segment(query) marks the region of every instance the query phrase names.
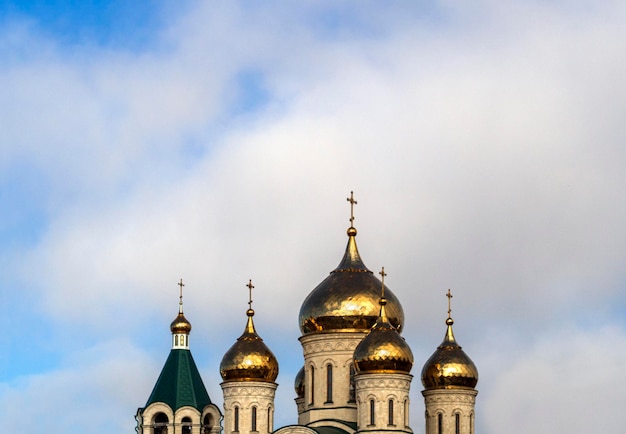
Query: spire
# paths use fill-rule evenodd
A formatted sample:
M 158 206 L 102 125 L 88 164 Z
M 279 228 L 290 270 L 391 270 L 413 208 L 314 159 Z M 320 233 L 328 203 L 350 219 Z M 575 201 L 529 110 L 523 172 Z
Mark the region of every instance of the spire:
M 246 313 L 247 317 L 248 317 L 246 327 L 244 333 L 245 334 L 241 336 L 247 335 L 251 338 L 259 338 L 256 332 L 253 321 L 253 317 L 255 313 L 252 307 L 252 291 L 255 287 L 252 283 L 251 278 L 246 286 L 247 286 L 249 290 L 249 300 L 248 302 L 249 308 Z
M 380 306 L 381 306 L 380 311 L 380 322 L 384 323 L 388 323 L 387 317 L 386 314 L 385 305 L 387 304 L 387 300 L 385 299 L 384 294 L 385 290 L 384 279 L 387 275 L 384 270 L 383 266 L 381 270 L 379 273 L 381 276 L 381 298 L 379 302 Z
M 265 344 L 262 339 L 257 333 L 253 321 L 254 311 L 252 308 L 252 289 L 255 287 L 250 279 L 247 285 L 249 292 L 249 299 L 248 303 L 249 307 L 246 312 L 247 318 L 247 322 L 243 333 L 225 354 L 222 359 L 220 366 L 220 373 L 224 381 L 245 381 L 249 380 L 269 382 L 274 382 L 278 374 L 278 363 L 275 357 L 271 351 Z
M 347 231 L 347 234 L 349 238 L 345 253 L 339 265 L 330 273 L 339 272 L 363 272 L 372 273 L 364 264 L 359 254 L 355 238 L 357 234 L 357 230 L 354 226 L 354 205 L 358 204 L 354 197 L 353 191 L 350 191 L 350 197 L 346 199 L 350 204 L 350 226 Z
M 189 349 L 189 334 L 192 328 L 190 322 L 185 317 L 183 313 L 183 295 L 182 293 L 184 285 L 182 278 L 181 278 L 177 285 L 180 287 L 179 300 L 179 306 L 178 315 L 170 325 L 170 329 L 172 333 L 172 349 Z
M 413 355 L 411 350 L 407 343 L 399 334 L 397 329 L 388 320 L 385 307 L 387 302 L 384 296 L 385 290 L 384 281 L 386 274 L 383 267 L 380 274 L 382 278 L 380 305 L 380 315 L 368 334 L 357 346 L 354 352 L 354 364 L 358 372 L 396 372 L 409 373 L 413 365 Z
M 447 327 L 445 336 L 442 342 L 437 348 L 433 354 L 425 364 L 422 370 L 422 382 L 426 390 L 439 389 L 462 388 L 474 388 L 478 380 L 478 372 L 472 360 L 462 349 L 455 339 L 452 328 L 454 321 L 451 315 L 451 303 L 452 295 L 449 288 L 445 296 L 448 298 L 448 316 L 445 322 Z

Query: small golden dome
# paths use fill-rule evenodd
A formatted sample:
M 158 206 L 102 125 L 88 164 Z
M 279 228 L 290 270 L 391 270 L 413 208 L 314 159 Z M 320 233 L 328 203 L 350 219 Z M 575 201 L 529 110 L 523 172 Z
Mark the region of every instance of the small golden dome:
M 294 384 L 294 388 L 297 396 L 299 398 L 303 398 L 305 393 L 304 384 L 304 377 L 305 373 L 304 368 L 303 366 L 298 372 L 295 378 Z
M 360 331 L 365 332 L 371 329 L 378 317 L 381 282 L 363 263 L 359 254 L 355 239 L 358 230 L 351 226 L 347 232 L 349 239 L 344 256 L 337 268 L 310 293 L 302 304 L 299 315 L 299 324 L 303 335 L 320 332 L 349 332 Z M 393 293 L 389 289 L 385 288 L 388 300 L 387 311 L 389 322 L 401 332 L 404 321 L 404 314 L 401 304 Z
M 423 384 L 426 390 L 437 389 L 474 388 L 478 381 L 478 371 L 472 360 L 466 354 L 455 340 L 452 328 L 454 321 L 449 316 L 446 321 L 447 327 L 446 334 L 442 343 L 424 365 L 421 376 Z
M 185 317 L 181 309 L 177 316 L 171 324 L 170 327 L 172 334 L 189 334 L 192 328 L 191 324 Z
M 248 309 L 247 313 L 248 319 L 244 332 L 224 355 L 220 365 L 220 373 L 224 381 L 255 381 L 274 382 L 277 377 L 279 369 L 277 359 L 271 351 L 266 345 L 256 331 L 253 322 L 254 310 Z
M 357 372 L 397 372 L 408 373 L 411 371 L 414 361 L 412 352 L 405 339 L 401 337 L 396 329 L 387 319 L 385 306 L 388 302 L 383 297 L 380 301 L 380 316 L 368 335 L 362 340 L 356 348 L 354 354 L 354 362 Z

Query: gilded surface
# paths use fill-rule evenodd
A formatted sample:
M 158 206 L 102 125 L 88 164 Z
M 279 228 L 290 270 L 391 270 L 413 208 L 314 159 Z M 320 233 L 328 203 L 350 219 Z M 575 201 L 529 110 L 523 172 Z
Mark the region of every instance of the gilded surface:
M 409 373 L 413 365 L 413 355 L 411 350 L 406 341 L 402 338 L 394 327 L 388 320 L 386 314 L 386 300 L 380 300 L 380 316 L 370 332 L 361 342 L 355 350 L 354 359 L 355 366 L 358 372 L 402 372 Z
M 173 334 L 189 334 L 192 328 L 190 323 L 185 317 L 182 312 L 179 312 L 177 316 L 171 324 L 170 329 Z
M 296 396 L 300 398 L 304 397 L 305 392 L 304 383 L 304 374 L 305 376 L 304 365 L 298 372 L 295 378 L 294 384 L 294 388 L 296 393 Z
M 348 231 L 349 238 L 345 254 L 338 267 L 308 295 L 301 307 L 299 318 L 300 327 L 303 334 L 331 331 L 367 331 L 374 325 L 378 317 L 381 282 L 363 263 L 358 252 L 355 239 L 357 229 L 351 228 Z M 404 315 L 402 307 L 395 295 L 386 287 L 385 294 L 388 300 L 387 313 L 390 323 L 401 332 L 404 322 Z
M 248 310 L 248 321 L 244 332 L 227 352 L 224 356 L 220 365 L 220 372 L 224 381 L 260 381 L 273 382 L 277 377 L 279 369 L 277 359 L 256 332 L 252 319 L 254 311 L 251 309 Z
M 422 373 L 422 383 L 426 389 L 471 388 L 473 389 L 476 385 L 478 380 L 478 371 L 472 360 L 465 353 L 455 340 L 452 329 L 453 320 L 448 317 L 446 334 L 442 343 L 426 363 L 423 368 Z

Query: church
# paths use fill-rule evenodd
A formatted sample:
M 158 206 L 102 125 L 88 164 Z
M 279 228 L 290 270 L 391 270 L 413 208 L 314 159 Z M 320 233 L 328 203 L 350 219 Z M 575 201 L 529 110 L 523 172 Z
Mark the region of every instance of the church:
M 250 298 L 244 332 L 223 356 L 220 367 L 223 408 L 219 408 L 208 395 L 189 348 L 190 323 L 184 316 L 182 298 L 183 282 L 179 281 L 180 291 L 179 311 L 171 326 L 172 348 L 146 404 L 136 411 L 137 434 L 246 434 L 307 434 L 412 433 L 409 417 L 411 383 L 414 360 L 410 347 L 401 335 L 404 324 L 404 312 L 400 301 L 384 283 L 384 267 L 378 277 L 365 266 L 357 248 L 354 221 L 354 198 L 352 192 L 349 198 L 351 213 L 346 251 L 339 264 L 304 300 L 299 313 L 300 341 L 303 351 L 303 364 L 294 381 L 298 424 L 274 428 L 274 403 L 279 365 L 277 359 L 255 329 L 252 305 L 252 281 L 248 283 Z M 443 341 L 423 366 L 421 373 L 425 411 L 425 434 L 474 434 L 475 404 L 478 373 L 476 366 L 455 340 L 450 305 L 451 294 L 448 290 L 448 314 Z

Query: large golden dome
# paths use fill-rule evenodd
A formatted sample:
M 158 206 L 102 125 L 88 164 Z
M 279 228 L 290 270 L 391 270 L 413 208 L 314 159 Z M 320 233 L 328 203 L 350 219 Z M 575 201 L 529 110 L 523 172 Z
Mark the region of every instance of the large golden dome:
M 476 386 L 478 379 L 478 372 L 476 367 L 472 360 L 467 355 L 456 341 L 453 334 L 452 326 L 454 322 L 449 316 L 446 321 L 447 329 L 443 342 L 425 364 L 422 371 L 422 382 L 426 390 L 437 389 L 472 388 Z
M 405 339 L 401 337 L 393 325 L 387 319 L 385 306 L 387 302 L 383 297 L 380 301 L 380 316 L 368 335 L 362 340 L 356 348 L 354 354 L 354 364 L 358 372 L 396 372 L 409 373 L 413 365 L 413 355 L 411 350 Z
M 176 318 L 172 322 L 170 326 L 170 331 L 171 329 L 172 334 L 189 334 L 192 328 L 191 324 L 185 317 L 183 313 L 181 308 Z
M 302 335 L 320 332 L 366 331 L 370 330 L 378 318 L 381 283 L 363 263 L 359 254 L 355 239 L 357 231 L 354 227 L 350 227 L 347 232 L 349 239 L 344 256 L 338 267 L 307 296 L 300 309 L 299 320 Z M 393 293 L 389 289 L 385 288 L 388 300 L 387 311 L 389 322 L 401 332 L 404 321 L 404 314 L 401 304 Z
M 255 381 L 274 382 L 277 377 L 279 369 L 278 363 L 276 358 L 257 333 L 253 322 L 254 310 L 248 309 L 247 313 L 248 319 L 244 332 L 224 355 L 220 365 L 220 371 L 222 378 L 225 382 L 230 381 Z

